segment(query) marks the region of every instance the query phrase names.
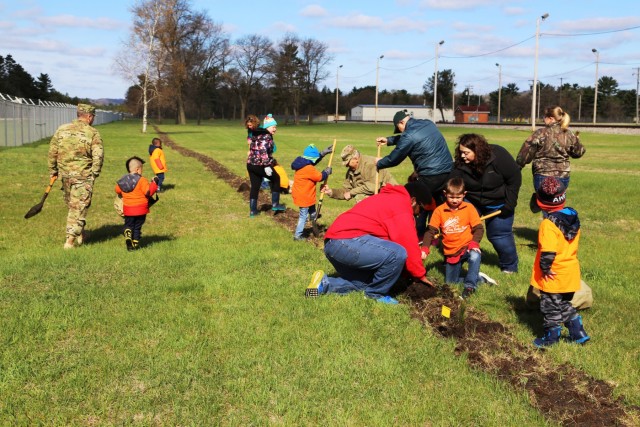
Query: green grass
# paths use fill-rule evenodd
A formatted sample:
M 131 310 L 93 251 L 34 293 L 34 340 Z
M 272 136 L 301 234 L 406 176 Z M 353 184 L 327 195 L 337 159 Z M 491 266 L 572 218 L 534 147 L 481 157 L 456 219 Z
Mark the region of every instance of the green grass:
M 388 307 L 355 294 L 307 300 L 302 296 L 313 269 L 333 270 L 318 247 L 292 242 L 292 233 L 276 225 L 267 214 L 250 220 L 245 200 L 196 161 L 165 147 L 169 169 L 165 183 L 175 186 L 160 196 L 143 229 L 143 250 L 129 254 L 120 235 L 121 223 L 112 206 L 115 180 L 124 173 L 124 161 L 133 154 L 145 158 L 152 133 L 141 135 L 139 122 L 130 121 L 100 126 L 107 156 L 88 217 L 90 244 L 73 251 L 63 251 L 65 210 L 57 183 L 40 214 L 26 221 L 22 216 L 39 200 L 47 183 L 46 142 L 0 151 L 0 195 L 3 230 L 0 234 L 0 425 L 271 425 L 544 425 L 548 423 L 530 405 L 527 397 L 488 375 L 468 368 L 464 357 L 454 357 L 454 341 L 439 338 L 410 317 L 408 306 Z M 629 404 L 640 404 L 638 330 L 637 256 L 640 219 L 636 189 L 640 156 L 637 138 L 583 133 L 587 154 L 574 162 L 568 200 L 581 213 L 583 232 L 580 254 L 584 279 L 594 288 L 595 306 L 584 313 L 585 326 L 594 339 L 585 347 L 561 345 L 548 353 L 555 362 L 573 364 L 595 377 L 614 383 Z M 483 269 L 500 280 L 501 286 L 481 289 L 472 304 L 509 325 L 524 344 L 533 340 L 540 317 L 515 312 L 511 306 L 525 294 L 534 254 L 531 244 L 540 218 L 527 210 L 532 187 L 530 167 L 525 168 L 516 223 L 522 273 L 504 278 L 490 261 L 496 257 L 487 241 L 481 244 L 489 262 Z M 286 169 L 310 142 L 322 148 L 338 139 L 338 152 L 350 142 L 367 154 L 376 155 L 375 137 L 390 134 L 390 125 L 330 125 L 278 127 L 276 156 Z M 217 122 L 199 126 L 160 126 L 176 143 L 215 158 L 241 177 L 245 175 L 246 141 L 241 123 Z M 528 131 L 482 130 L 491 142 L 499 143 L 515 154 Z M 322 222 L 327 224 L 353 203 L 324 199 Z M 403 182 L 412 170 L 408 160 L 391 172 Z M 437 255 L 429 258 L 429 275 L 441 281 Z M 463 129 L 443 127 L 450 148 Z M 336 154 L 331 184 L 338 185 L 343 171 Z M 283 201 L 292 207 L 290 195 Z M 145 176 L 153 175 L 146 164 Z

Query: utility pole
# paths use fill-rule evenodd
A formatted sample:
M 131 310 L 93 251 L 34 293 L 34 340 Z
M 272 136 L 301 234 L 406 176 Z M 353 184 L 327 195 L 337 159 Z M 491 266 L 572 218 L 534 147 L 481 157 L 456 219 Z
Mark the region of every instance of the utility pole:
M 473 88 L 473 86 L 472 85 L 468 85 L 466 86 L 467 94 L 467 106 L 471 105 L 470 104 L 470 100 L 471 92 Z
M 562 93 L 563 83 L 563 79 L 561 76 L 560 80 L 559 95 L 559 99 L 558 103 L 561 107 L 562 101 Z
M 640 80 L 640 67 L 638 67 L 635 74 L 637 78 L 636 93 L 636 125 L 640 124 L 639 98 Z

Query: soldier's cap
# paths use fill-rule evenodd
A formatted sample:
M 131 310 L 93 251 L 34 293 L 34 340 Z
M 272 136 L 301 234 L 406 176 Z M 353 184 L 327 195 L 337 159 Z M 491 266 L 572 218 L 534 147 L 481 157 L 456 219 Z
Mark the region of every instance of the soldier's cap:
M 136 156 L 134 156 L 126 160 L 126 168 L 127 172 L 130 172 L 129 166 L 131 161 L 135 160 L 139 161 L 141 165 L 145 164 L 144 160 Z
M 91 105 L 82 103 L 77 105 L 77 112 L 80 113 L 85 113 L 95 115 L 95 107 Z
M 359 151 L 352 146 L 354 145 L 348 145 L 343 148 L 343 149 L 341 153 L 342 163 L 345 166 L 347 166 L 350 160 L 354 157 L 358 157 L 359 155 Z

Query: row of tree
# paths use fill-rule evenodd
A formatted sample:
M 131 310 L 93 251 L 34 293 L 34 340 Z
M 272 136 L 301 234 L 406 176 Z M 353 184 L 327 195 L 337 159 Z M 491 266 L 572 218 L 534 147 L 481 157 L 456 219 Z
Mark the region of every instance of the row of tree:
M 35 78 L 30 74 L 19 64 L 14 59 L 10 53 L 5 56 L 0 56 L 0 92 L 11 96 L 30 99 L 74 104 L 88 101 L 85 99 L 81 99 L 63 94 L 54 89 L 49 75 L 42 73 Z

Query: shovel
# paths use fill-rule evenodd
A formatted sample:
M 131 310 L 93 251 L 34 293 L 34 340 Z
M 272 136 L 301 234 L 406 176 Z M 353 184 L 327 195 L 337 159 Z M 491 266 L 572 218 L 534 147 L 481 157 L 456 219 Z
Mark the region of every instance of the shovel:
M 40 202 L 32 207 L 25 215 L 24 218 L 27 219 L 32 217 L 39 213 L 42 209 L 45 201 L 53 185 L 57 178 L 57 176 L 52 176 L 43 196 Z
M 317 237 L 319 236 L 319 232 L 317 224 L 317 220 L 320 214 L 324 195 L 325 194 L 321 192 L 319 197 L 318 204 L 315 217 L 312 221 L 312 230 L 313 234 Z M 337 140 L 334 138 L 331 154 L 329 160 L 328 167 L 331 167 L 332 161 L 336 146 Z M 326 186 L 328 179 L 328 175 L 322 184 Z
M 379 171 L 376 167 L 376 176 L 375 185 L 374 194 L 378 194 L 379 190 Z M 378 145 L 377 150 L 377 159 L 379 159 L 381 154 L 381 145 Z

